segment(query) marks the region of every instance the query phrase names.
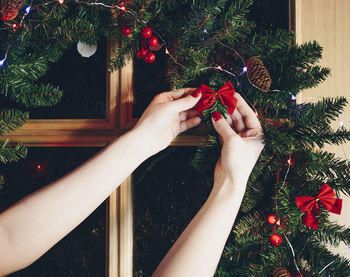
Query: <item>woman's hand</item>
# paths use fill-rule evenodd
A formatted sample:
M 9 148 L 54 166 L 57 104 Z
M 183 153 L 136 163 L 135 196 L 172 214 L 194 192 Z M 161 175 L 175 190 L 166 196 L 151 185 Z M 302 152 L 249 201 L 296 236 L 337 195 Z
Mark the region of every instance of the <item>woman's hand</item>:
M 196 110 L 192 109 L 199 100 L 200 98 L 200 93 L 194 92 L 195 89 L 191 88 L 184 88 L 174 91 L 164 92 L 156 96 L 149 105 L 137 123 L 134 129 L 139 132 L 142 143 L 149 147 L 150 151 L 149 155 L 153 155 L 166 148 L 177 135 L 187 130 L 200 124 L 201 120 Z
M 222 147 L 221 156 L 216 165 L 214 176 L 214 186 L 225 186 L 225 191 L 243 197 L 248 179 L 253 168 L 264 146 L 263 141 L 263 131 L 259 121 L 256 115 L 241 96 L 238 93 L 234 95 L 238 100 L 236 108 L 233 114 L 226 121 L 217 111 L 213 115 L 213 124 L 220 137 L 223 146 Z

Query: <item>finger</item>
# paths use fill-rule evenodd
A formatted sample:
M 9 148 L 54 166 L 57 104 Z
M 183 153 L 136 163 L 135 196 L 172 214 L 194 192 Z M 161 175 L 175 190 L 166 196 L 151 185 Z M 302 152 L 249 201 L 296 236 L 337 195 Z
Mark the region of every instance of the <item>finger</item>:
M 180 112 L 188 110 L 194 107 L 200 99 L 201 93 L 196 93 L 195 96 L 192 92 L 192 94 L 185 96 L 170 103 L 177 112 Z
M 262 133 L 263 132 L 257 129 L 250 129 L 248 130 L 247 130 L 243 132 L 240 134 L 242 138 L 243 137 L 257 137 L 263 135 Z
M 238 101 L 236 107 L 236 108 L 242 116 L 246 129 L 262 129 L 261 125 L 256 115 L 246 102 L 242 97 L 242 96 L 237 93 L 235 95 Z
M 235 109 L 233 115 L 232 114 L 231 118 L 233 122 L 232 124 L 234 129 L 237 133 L 241 133 L 242 132 L 246 129 L 244 121 L 242 116 L 238 110 L 239 109 Z
M 202 119 L 198 116 L 197 116 L 189 119 L 185 120 L 180 123 L 180 133 L 181 133 L 200 124 L 201 120 Z
M 213 125 L 218 134 L 222 137 L 222 139 L 224 142 L 234 136 L 237 136 L 237 133 L 233 130 L 229 124 L 218 112 L 214 112 L 212 116 L 212 119 Z
M 175 100 L 187 95 L 191 94 L 195 89 L 196 88 L 182 88 L 180 89 L 172 91 L 169 91 L 170 96 Z
M 180 121 L 181 121 L 197 116 L 199 116 L 199 114 L 195 109 L 191 109 L 191 110 L 184 111 L 179 113 Z

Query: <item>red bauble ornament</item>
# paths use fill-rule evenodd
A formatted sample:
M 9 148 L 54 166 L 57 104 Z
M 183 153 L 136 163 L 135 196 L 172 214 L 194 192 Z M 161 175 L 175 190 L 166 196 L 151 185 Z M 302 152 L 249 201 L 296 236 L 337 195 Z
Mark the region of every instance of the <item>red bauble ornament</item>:
M 126 26 L 125 25 L 122 29 L 122 33 L 127 36 L 131 34 L 132 30 L 130 27 Z
M 148 63 L 153 63 L 155 60 L 155 56 L 152 52 L 148 52 L 145 57 L 144 60 Z
M 143 49 L 138 50 L 136 54 L 138 59 L 144 59 L 148 52 L 147 50 L 142 48 Z
M 153 33 L 151 28 L 149 27 L 145 27 L 142 31 L 142 37 L 146 39 L 150 38 L 152 36 L 152 32 Z
M 275 215 L 274 214 L 270 214 L 269 216 L 268 214 L 267 221 L 269 224 L 275 224 L 277 221 L 277 219 Z
M 270 243 L 274 246 L 277 246 L 281 244 L 283 240 L 281 236 L 277 234 L 273 234 L 272 236 L 271 234 L 269 241 L 270 239 Z
M 158 38 L 155 36 L 151 36 L 148 40 L 150 46 L 156 46 L 158 43 Z

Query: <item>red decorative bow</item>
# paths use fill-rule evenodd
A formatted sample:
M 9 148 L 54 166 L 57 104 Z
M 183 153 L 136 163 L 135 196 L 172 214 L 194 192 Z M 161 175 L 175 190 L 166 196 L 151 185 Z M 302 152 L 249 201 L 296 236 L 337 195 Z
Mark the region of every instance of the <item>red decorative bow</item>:
M 319 221 L 316 217 L 319 213 L 320 208 L 317 202 L 321 201 L 322 205 L 330 212 L 338 214 L 341 214 L 342 204 L 342 199 L 335 198 L 335 193 L 331 187 L 326 184 L 324 184 L 321 189 L 316 198 L 308 196 L 298 197 L 295 198 L 296 204 L 302 212 L 306 212 L 303 219 L 303 223 L 307 226 L 317 230 Z
M 229 80 L 221 89 L 219 89 L 216 93 L 207 86 L 202 84 L 199 90 L 201 90 L 202 95 L 200 100 L 199 101 L 196 105 L 196 109 L 198 113 L 202 115 L 202 112 L 207 109 L 211 107 L 215 102 L 218 96 L 222 103 L 228 107 L 228 112 L 232 115 L 234 111 L 237 103 L 237 99 L 234 96 L 235 91 L 233 86 Z

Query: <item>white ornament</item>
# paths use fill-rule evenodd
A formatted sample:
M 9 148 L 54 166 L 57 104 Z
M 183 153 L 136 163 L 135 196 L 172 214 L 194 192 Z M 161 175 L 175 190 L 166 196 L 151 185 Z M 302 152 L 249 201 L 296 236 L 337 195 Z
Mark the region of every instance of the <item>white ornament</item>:
M 88 58 L 95 54 L 96 50 L 97 50 L 97 46 L 96 44 L 92 45 L 90 45 L 84 42 L 80 41 L 79 41 L 77 45 L 77 49 L 81 56 L 84 57 Z

